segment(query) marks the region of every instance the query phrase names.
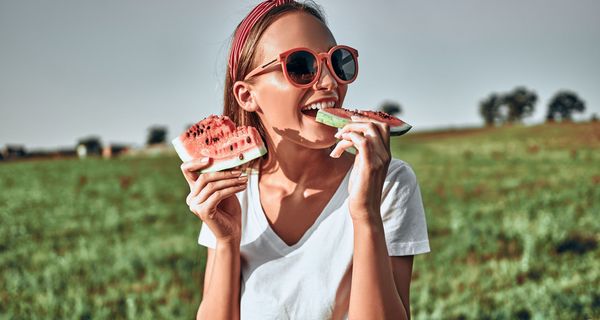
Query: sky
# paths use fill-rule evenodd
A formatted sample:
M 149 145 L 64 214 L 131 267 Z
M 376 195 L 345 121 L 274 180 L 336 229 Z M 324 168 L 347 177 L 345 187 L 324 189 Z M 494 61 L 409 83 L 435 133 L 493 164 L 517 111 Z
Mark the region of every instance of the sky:
M 93 135 L 101 137 L 103 143 L 144 144 L 150 126 L 161 125 L 168 127 L 170 139 L 183 132 L 185 126 L 212 114 L 221 113 L 223 82 L 231 34 L 238 23 L 259 1 L 157 0 L 0 0 L 0 148 L 7 144 L 22 144 L 29 150 L 40 148 L 73 147 L 78 139 Z M 514 0 L 492 1 L 468 0 L 436 1 L 373 0 L 367 1 L 321 0 L 316 2 L 324 9 L 329 26 L 338 43 L 358 48 L 360 69 L 358 78 L 349 88 L 345 103 L 349 108 L 374 109 L 386 100 L 400 102 L 404 111 L 400 117 L 414 126 L 414 131 L 441 128 L 483 125 L 477 109 L 480 101 L 493 92 L 503 93 L 523 85 L 538 95 L 536 110 L 524 123 L 531 124 L 542 122 L 550 99 L 559 89 L 573 90 L 586 102 L 587 111 L 575 119 L 588 119 L 592 113 L 600 113 L 600 0 Z

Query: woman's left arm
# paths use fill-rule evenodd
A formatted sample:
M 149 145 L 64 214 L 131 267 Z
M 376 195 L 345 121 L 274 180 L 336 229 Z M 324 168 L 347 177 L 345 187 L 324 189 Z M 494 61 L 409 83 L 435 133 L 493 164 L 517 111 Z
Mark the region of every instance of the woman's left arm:
M 408 256 L 390 256 L 395 285 L 402 301 L 407 315 L 407 319 L 411 320 L 410 305 L 410 289 L 414 257 L 412 254 Z
M 412 268 L 412 258 L 390 257 L 388 253 L 380 210 L 383 185 L 391 158 L 389 139 L 389 127 L 385 124 L 352 118 L 357 122 L 349 123 L 337 133 L 336 137 L 342 139 L 331 153 L 331 157 L 339 157 L 346 148 L 353 146 L 358 150 L 350 178 L 349 195 L 349 206 L 354 228 L 354 248 L 351 291 L 348 315 L 348 319 L 409 319 L 409 287 Z

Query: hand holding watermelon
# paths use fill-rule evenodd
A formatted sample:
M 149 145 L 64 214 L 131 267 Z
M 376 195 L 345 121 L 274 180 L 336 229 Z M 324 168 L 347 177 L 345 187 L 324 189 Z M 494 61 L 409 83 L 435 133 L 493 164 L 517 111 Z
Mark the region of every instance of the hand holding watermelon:
M 371 221 L 371 218 L 380 218 L 381 196 L 384 182 L 391 159 L 390 144 L 390 126 L 386 123 L 375 121 L 367 117 L 351 116 L 352 122 L 346 123 L 336 134 L 336 138 L 341 139 L 331 153 L 332 157 L 339 157 L 345 149 L 353 147 L 358 150 L 350 177 L 349 188 L 349 203 L 350 213 L 353 221 Z
M 405 134 L 413 127 L 398 118 L 381 111 L 357 110 L 352 110 L 341 108 L 325 108 L 319 110 L 316 117 L 316 121 L 331 126 L 339 128 L 336 138 L 340 139 L 330 155 L 335 158 L 339 158 L 344 151 L 356 154 L 356 149 L 358 151 L 351 174 L 349 188 L 349 202 L 350 210 L 353 221 L 362 221 L 370 218 L 369 214 L 375 214 L 380 218 L 379 211 L 384 180 L 387 174 L 387 170 L 391 160 L 390 143 L 390 136 L 399 136 Z
M 241 212 L 240 203 L 234 194 L 246 189 L 247 177 L 241 175 L 241 170 L 228 170 L 264 155 L 267 151 L 263 141 L 256 129 L 249 126 L 242 126 L 238 127 L 226 116 L 210 115 L 192 126 L 172 141 L 177 153 L 184 163 L 180 167 L 191 190 L 186 201 L 191 211 L 210 227 L 216 238 L 221 241 L 230 240 L 239 241 L 241 236 Z
M 235 194 L 245 189 L 247 185 L 247 176 L 242 176 L 240 170 L 213 172 L 200 174 L 197 172 L 210 166 L 210 158 L 204 158 L 202 159 L 196 159 L 185 162 L 181 165 L 181 169 L 190 188 L 190 192 L 186 198 L 186 202 L 192 212 L 208 225 L 210 229 L 214 234 L 218 241 L 240 241 L 241 237 L 241 209 L 240 204 Z

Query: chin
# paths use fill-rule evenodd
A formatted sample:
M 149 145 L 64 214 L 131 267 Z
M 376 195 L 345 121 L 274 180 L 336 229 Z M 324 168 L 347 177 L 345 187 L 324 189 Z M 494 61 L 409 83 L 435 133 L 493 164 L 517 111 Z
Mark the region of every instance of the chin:
M 297 143 L 305 147 L 311 149 L 323 149 L 330 148 L 336 144 L 337 140 L 333 135 L 337 132 L 334 130 L 330 135 L 326 135 L 321 137 L 316 136 L 303 138 Z

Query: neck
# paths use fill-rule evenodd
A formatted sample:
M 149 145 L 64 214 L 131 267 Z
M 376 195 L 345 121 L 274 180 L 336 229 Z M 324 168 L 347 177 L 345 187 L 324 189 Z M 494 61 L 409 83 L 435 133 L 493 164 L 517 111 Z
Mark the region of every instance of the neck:
M 347 171 L 352 164 L 354 159 L 352 155 L 345 153 L 339 158 L 333 158 L 329 156 L 331 148 L 317 149 L 310 149 L 276 136 L 276 139 L 266 138 L 270 140 L 267 156 L 260 164 L 262 180 L 266 180 L 268 184 L 275 184 L 289 190 L 293 190 L 300 186 L 304 189 L 308 188 L 321 189 L 326 188 L 330 180 L 329 177 L 334 178 Z

